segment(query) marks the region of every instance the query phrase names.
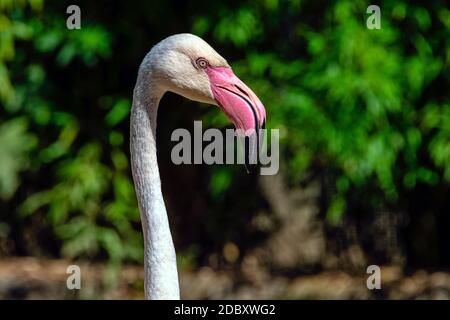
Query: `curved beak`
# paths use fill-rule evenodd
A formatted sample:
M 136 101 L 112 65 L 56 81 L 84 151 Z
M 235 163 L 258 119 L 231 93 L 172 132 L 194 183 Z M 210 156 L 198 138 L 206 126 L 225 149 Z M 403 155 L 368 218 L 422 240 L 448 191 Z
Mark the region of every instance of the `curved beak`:
M 225 113 L 235 125 L 237 129 L 241 129 L 245 136 L 249 136 L 260 129 L 264 127 L 266 115 L 265 108 L 255 93 L 236 76 L 230 68 L 222 67 L 210 67 L 205 70 L 209 78 L 213 95 L 218 104 Z
M 234 124 L 238 130 L 238 134 L 244 135 L 245 139 L 244 147 L 245 157 L 245 164 L 248 172 L 250 164 L 255 165 L 259 158 L 259 152 L 261 147 L 260 130 L 265 127 L 266 113 L 264 106 L 254 92 L 237 77 L 230 68 L 222 67 L 210 67 L 205 69 L 210 81 L 212 92 L 217 103 Z

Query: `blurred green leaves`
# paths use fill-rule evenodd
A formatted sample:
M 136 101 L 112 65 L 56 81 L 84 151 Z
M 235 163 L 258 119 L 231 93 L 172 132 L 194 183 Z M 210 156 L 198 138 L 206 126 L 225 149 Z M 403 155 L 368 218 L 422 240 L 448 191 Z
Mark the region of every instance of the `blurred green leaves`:
M 70 32 L 66 29 L 64 13 L 40 15 L 43 1 L 0 1 L 0 108 L 6 112 L 0 112 L 0 197 L 5 200 L 11 198 L 21 183 L 21 174 L 29 169 L 29 178 L 40 178 L 39 183 L 27 190 L 27 198 L 17 209 L 17 218 L 26 221 L 30 215 L 41 215 L 45 223 L 61 242 L 61 254 L 67 257 L 96 257 L 103 254 L 109 257 L 110 261 L 118 263 L 124 260 L 140 260 L 142 256 L 142 239 L 139 226 L 139 214 L 129 173 L 128 159 L 121 149 L 124 140 L 123 133 L 114 128 L 127 117 L 130 109 L 130 100 L 118 97 L 109 100 L 110 111 L 105 115 L 105 129 L 110 128 L 105 142 L 112 147 L 110 153 L 105 153 L 98 137 L 80 138 L 85 123 L 76 111 L 85 108 L 84 104 L 71 103 L 68 93 L 61 93 L 58 80 L 52 78 L 57 72 L 51 71 L 55 65 L 61 70 L 68 70 L 74 62 L 81 63 L 87 68 L 91 68 L 111 55 L 112 38 L 102 25 L 85 23 L 80 31 Z M 63 103 L 53 98 L 58 95 L 66 95 Z M 47 178 L 39 174 L 40 170 L 52 172 Z
M 36 147 L 37 141 L 35 136 L 27 132 L 27 121 L 23 118 L 17 118 L 0 124 L 0 165 L 0 198 L 7 199 L 11 197 L 16 190 L 20 183 L 19 173 L 28 168 L 30 164 L 29 153 L 32 149 Z
M 47 222 L 55 228 L 55 232 L 63 241 L 62 254 L 68 257 L 89 256 L 95 256 L 101 249 L 105 250 L 113 261 L 119 262 L 125 259 L 139 259 L 143 251 L 139 245 L 141 240 L 140 233 L 134 230 L 131 223 L 139 221 L 139 216 L 132 186 L 128 177 L 124 175 L 124 171 L 127 167 L 127 159 L 119 150 L 113 154 L 115 167 L 112 169 L 102 164 L 100 160 L 101 153 L 100 146 L 96 144 L 89 144 L 84 146 L 74 158 L 62 162 L 58 167 L 58 183 L 50 189 L 33 194 L 21 205 L 21 212 L 24 216 L 36 213 L 42 208 L 47 209 Z M 110 190 L 112 184 L 114 195 L 113 201 L 102 203 L 102 197 Z
M 443 6 L 416 6 L 403 1 L 388 1 L 382 5 L 382 30 L 372 31 L 365 28 L 367 2 L 342 0 L 324 8 L 314 7 L 314 24 L 308 16 L 313 7 L 312 3 L 293 4 L 289 1 L 267 1 L 263 4 L 249 6 L 245 4 L 223 19 L 221 15 L 200 17 L 194 24 L 193 30 L 208 34 L 218 41 L 237 46 L 246 44 L 244 59 L 233 64 L 236 73 L 243 77 L 257 93 L 266 106 L 269 127 L 286 129 L 287 134 L 282 139 L 288 178 L 298 183 L 314 167 L 320 166 L 335 174 L 335 187 L 328 204 L 327 217 L 330 223 L 337 224 L 345 212 L 350 191 L 356 190 L 365 196 L 360 199 L 370 203 L 371 193 L 381 194 L 385 203 L 396 203 L 403 190 L 413 188 L 419 183 L 434 185 L 440 182 L 442 175 L 448 182 L 450 158 L 448 127 L 450 117 L 447 113 L 449 96 L 446 90 L 429 94 L 430 87 L 438 87 L 443 80 L 448 85 L 448 42 L 450 31 L 447 24 L 448 10 Z M 440 17 L 440 24 L 435 33 L 429 33 L 432 23 L 439 23 L 431 17 Z M 221 175 L 213 176 L 216 188 L 222 191 Z M 286 28 L 281 33 L 275 28 L 281 24 Z M 247 31 L 243 37 L 238 31 L 241 27 Z M 249 15 L 243 23 L 238 17 Z M 446 102 L 436 105 L 435 98 Z M 250 26 L 255 16 L 259 22 Z M 259 21 L 276 22 L 263 24 Z M 257 48 L 251 44 L 258 42 Z
M 112 108 L 108 113 L 105 118 L 105 121 L 108 126 L 114 126 L 123 121 L 129 115 L 131 108 L 131 104 L 129 99 L 120 99 L 114 104 Z
M 231 172 L 230 171 L 223 168 L 215 168 L 217 169 L 213 171 L 210 182 L 210 187 L 211 193 L 214 198 L 218 198 L 225 193 L 225 192 L 231 184 L 233 177 Z
M 220 13 L 220 17 L 218 21 L 206 16 L 196 19 L 193 26 L 193 31 L 195 34 L 202 35 L 212 29 L 216 39 L 222 42 L 230 42 L 239 47 L 244 47 L 250 40 L 262 36 L 263 29 L 256 11 L 247 6 L 243 6 L 237 10 L 223 9 Z
M 42 25 L 35 20 L 36 27 L 38 31 L 34 41 L 36 49 L 41 52 L 45 53 L 57 50 L 56 62 L 61 66 L 65 66 L 70 63 L 73 59 L 77 57 L 81 58 L 86 65 L 92 65 L 96 63 L 99 57 L 108 57 L 111 52 L 111 37 L 108 32 L 99 26 L 85 26 L 76 32 L 68 32 L 65 28 L 65 23 L 63 19 L 58 19 L 52 23 L 50 29 L 48 25 Z

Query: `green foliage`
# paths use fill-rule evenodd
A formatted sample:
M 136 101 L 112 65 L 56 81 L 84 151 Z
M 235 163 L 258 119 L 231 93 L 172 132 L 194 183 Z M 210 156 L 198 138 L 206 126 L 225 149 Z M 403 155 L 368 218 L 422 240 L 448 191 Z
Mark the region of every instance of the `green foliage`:
M 331 223 L 338 223 L 346 208 L 346 197 L 350 190 L 379 190 L 387 203 L 395 203 L 403 189 L 413 189 L 417 183 L 438 184 L 443 176 L 448 181 L 449 145 L 447 108 L 449 99 L 447 91 L 432 95 L 425 92 L 442 80 L 448 84 L 449 48 L 448 10 L 441 6 L 437 11 L 435 6 L 428 8 L 411 5 L 401 1 L 389 1 L 382 6 L 382 29 L 370 31 L 366 29 L 364 13 L 367 6 L 365 1 L 338 1 L 334 5 L 314 11 L 314 19 L 319 23 L 307 23 L 311 8 L 304 2 L 301 9 L 288 12 L 287 8 L 294 3 L 281 1 L 240 8 L 234 15 L 238 17 L 243 14 L 259 18 L 267 23 L 249 29 L 244 41 L 234 28 L 227 28 L 228 36 L 223 36 L 222 25 L 229 20 L 209 16 L 199 18 L 202 34 L 210 33 L 220 42 L 238 45 L 246 43 L 246 58 L 233 64 L 234 69 L 247 80 L 260 96 L 267 108 L 269 127 L 282 129 L 284 154 L 293 155 L 282 159 L 287 162 L 289 177 L 299 183 L 317 163 L 335 174 L 335 193 L 330 202 L 327 215 Z M 260 34 L 272 35 L 278 33 L 278 25 L 270 21 L 290 20 L 289 34 L 281 34 L 274 38 L 261 39 Z M 430 33 L 432 16 L 441 31 Z M 214 25 L 205 21 L 220 21 Z M 425 149 L 429 156 L 421 156 Z
M 113 261 L 120 261 L 124 259 L 140 260 L 142 253 L 139 245 L 141 241 L 139 233 L 133 230 L 131 223 L 138 221 L 139 216 L 134 198 L 133 188 L 123 171 L 127 166 L 127 161 L 124 154 L 117 149 L 113 154 L 114 171 L 101 163 L 100 158 L 101 154 L 100 147 L 95 144 L 90 144 L 83 147 L 74 158 L 60 163 L 57 170 L 59 182 L 49 190 L 38 192 L 29 197 L 21 207 L 21 214 L 26 215 L 33 214 L 43 207 L 47 208 L 47 222 L 54 227 L 56 232 L 64 242 L 62 249 L 62 254 L 67 257 L 90 256 L 96 255 L 100 247 L 104 249 Z M 102 198 L 109 188 L 111 184 L 113 188 L 114 200 L 103 203 Z
M 48 30 L 48 26 L 41 25 L 36 21 L 35 23 L 38 30 L 35 40 L 35 46 L 37 50 L 43 53 L 57 51 L 56 61 L 60 66 L 64 66 L 70 63 L 73 59 L 77 57 L 81 58 L 86 65 L 92 65 L 96 63 L 99 57 L 108 57 L 110 54 L 110 35 L 102 27 L 96 26 L 85 26 L 77 32 L 68 32 L 58 26 L 64 26 L 65 20 L 59 19 L 54 22 L 54 26 Z
M 43 215 L 46 223 L 62 242 L 61 253 L 67 257 L 96 257 L 103 252 L 115 263 L 125 260 L 141 261 L 143 255 L 141 232 L 132 224 L 138 224 L 139 216 L 126 156 L 122 150 L 124 139 L 122 133 L 111 128 L 108 140 L 111 152 L 105 155 L 98 140 L 90 139 L 77 150 L 73 143 L 80 140 L 80 126 L 83 122 L 71 108 L 72 104 L 68 100 L 66 105 L 59 105 L 51 98 L 53 89 L 59 90 L 58 84 L 48 77 L 47 65 L 33 56 L 39 54 L 41 58 L 54 57 L 57 66 L 63 69 L 80 62 L 87 68 L 93 67 L 102 59 L 107 59 L 111 53 L 111 36 L 102 26 L 85 24 L 79 32 L 67 32 L 64 14 L 39 16 L 43 4 L 37 1 L 15 3 L 2 2 L 4 11 L 0 11 L 0 97 L 5 113 L 1 113 L 0 138 L 0 197 L 6 200 L 12 197 L 20 183 L 20 173 L 27 169 L 32 169 L 31 174 L 50 167 L 56 174 L 53 182 L 40 190 L 36 190 L 17 208 L 22 220 L 31 215 Z M 106 107 L 113 106 L 105 116 L 105 122 L 109 128 L 116 126 L 125 119 L 129 112 L 130 100 L 118 97 L 109 100 Z M 16 46 L 17 41 L 28 43 L 34 48 L 29 52 L 26 46 Z M 102 162 L 102 157 L 109 158 L 109 166 Z M 35 147 L 40 134 L 39 149 Z M 28 5 L 31 9 L 31 14 L 26 14 Z M 28 132 L 29 127 L 33 127 L 34 133 Z
M 27 124 L 25 119 L 21 118 L 16 118 L 0 125 L 0 150 L 3 150 L 0 154 L 0 197 L 4 199 L 10 198 L 16 190 L 19 185 L 19 173 L 29 167 L 29 161 L 28 154 L 36 145 L 36 137 L 26 131 L 27 129 Z

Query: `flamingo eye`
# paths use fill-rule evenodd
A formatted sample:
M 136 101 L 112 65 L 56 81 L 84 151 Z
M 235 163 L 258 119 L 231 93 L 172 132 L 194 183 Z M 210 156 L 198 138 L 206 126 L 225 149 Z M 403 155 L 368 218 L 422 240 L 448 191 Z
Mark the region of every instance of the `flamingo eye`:
M 209 62 L 204 58 L 201 57 L 196 60 L 197 67 L 198 66 L 200 68 L 204 69 L 208 67 L 209 66 Z

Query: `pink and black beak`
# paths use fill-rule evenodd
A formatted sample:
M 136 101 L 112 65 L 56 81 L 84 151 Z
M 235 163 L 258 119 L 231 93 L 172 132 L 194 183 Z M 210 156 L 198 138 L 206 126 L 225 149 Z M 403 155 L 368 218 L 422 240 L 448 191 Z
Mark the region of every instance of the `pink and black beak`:
M 261 141 L 260 136 L 260 130 L 265 128 L 266 112 L 264 106 L 254 92 L 237 77 L 230 68 L 224 67 L 207 67 L 206 72 L 210 80 L 212 92 L 217 103 L 234 124 L 241 134 L 245 135 L 245 163 L 247 168 L 251 161 L 249 159 L 254 155 L 258 161 Z M 256 137 L 256 139 L 249 139 L 252 137 Z M 250 141 L 257 142 L 251 144 Z

